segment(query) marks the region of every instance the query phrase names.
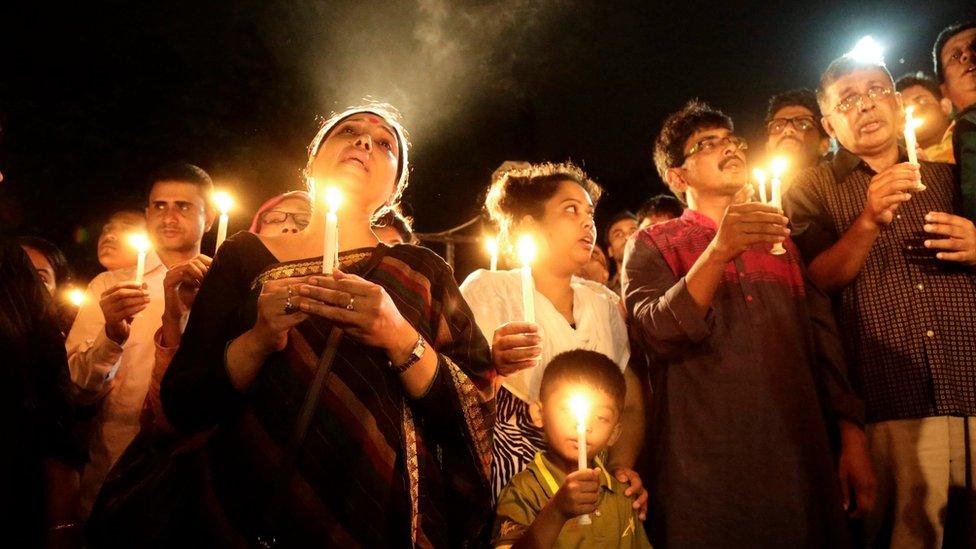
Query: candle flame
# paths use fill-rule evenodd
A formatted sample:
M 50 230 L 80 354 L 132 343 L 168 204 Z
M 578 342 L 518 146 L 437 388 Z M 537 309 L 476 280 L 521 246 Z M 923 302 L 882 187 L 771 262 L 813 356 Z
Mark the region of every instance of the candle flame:
M 586 396 L 580 393 L 576 393 L 570 398 L 569 405 L 579 424 L 585 425 L 586 419 L 589 414 L 590 408 L 590 404 Z
M 535 259 L 537 252 L 537 250 L 535 242 L 531 235 L 526 234 L 520 238 L 517 244 L 517 250 L 519 258 L 523 266 L 529 266 Z
M 905 123 L 907 128 L 914 130 L 921 126 L 923 121 L 919 118 L 915 118 L 914 115 L 915 106 L 912 105 L 905 108 Z
M 213 194 L 213 200 L 215 205 L 222 215 L 226 215 L 233 206 L 233 198 L 226 192 L 220 191 Z
M 776 157 L 772 159 L 770 167 L 774 178 L 780 178 L 782 174 L 785 170 L 787 165 L 787 160 L 783 157 Z
M 491 236 L 485 238 L 485 248 L 487 252 L 491 255 L 496 255 L 498 252 L 498 241 L 497 237 Z
M 140 253 L 145 253 L 150 247 L 150 242 L 147 235 L 144 233 L 133 233 L 128 236 L 128 243 L 136 249 Z
M 767 176 L 765 171 L 759 168 L 755 168 L 753 171 L 753 175 L 757 182 L 762 186 L 766 181 Z
M 80 307 L 84 303 L 85 299 L 85 293 L 82 289 L 74 288 L 67 292 L 66 297 L 69 302 L 76 307 Z
M 324 191 L 324 199 L 330 213 L 336 213 L 342 201 L 342 195 L 340 190 L 335 187 L 327 187 Z

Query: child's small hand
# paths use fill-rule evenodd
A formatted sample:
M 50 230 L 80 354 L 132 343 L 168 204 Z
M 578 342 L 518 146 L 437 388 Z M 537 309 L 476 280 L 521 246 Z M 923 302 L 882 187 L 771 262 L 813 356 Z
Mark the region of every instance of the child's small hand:
M 553 502 L 560 514 L 567 520 L 585 514 L 595 512 L 597 505 L 599 493 L 599 469 L 587 469 L 582 471 L 576 471 L 568 475 L 565 481 L 553 497 Z

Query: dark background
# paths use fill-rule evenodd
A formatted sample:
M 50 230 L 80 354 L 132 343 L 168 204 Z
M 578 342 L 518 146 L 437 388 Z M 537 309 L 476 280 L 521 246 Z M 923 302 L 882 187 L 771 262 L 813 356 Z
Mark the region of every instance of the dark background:
M 597 213 L 600 223 L 622 207 L 634 209 L 646 198 L 664 190 L 651 161 L 651 143 L 664 117 L 695 96 L 726 110 L 753 144 L 752 157 L 761 154 L 762 124 L 768 96 L 791 87 L 815 86 L 820 70 L 868 33 L 886 47 L 886 61 L 895 76 L 920 69 L 932 72 L 931 47 L 940 28 L 974 14 L 966 2 L 733 3 L 477 0 L 353 1 L 329 2 L 264 0 L 238 2 L 82 3 L 70 9 L 51 4 L 7 5 L 0 14 L 0 125 L 0 171 L 0 221 L 6 230 L 44 235 L 62 246 L 84 279 L 98 271 L 94 242 L 107 213 L 122 203 L 142 204 L 147 175 L 162 163 L 179 159 L 199 164 L 239 199 L 230 232 L 246 228 L 255 209 L 266 197 L 301 186 L 299 174 L 319 117 L 370 96 L 399 106 L 412 137 L 412 174 L 406 200 L 418 231 L 442 231 L 477 216 L 490 173 L 505 159 L 578 161 L 607 191 Z M 487 261 L 479 247 L 458 248 L 458 278 Z M 212 251 L 213 233 L 204 241 L 204 253 Z

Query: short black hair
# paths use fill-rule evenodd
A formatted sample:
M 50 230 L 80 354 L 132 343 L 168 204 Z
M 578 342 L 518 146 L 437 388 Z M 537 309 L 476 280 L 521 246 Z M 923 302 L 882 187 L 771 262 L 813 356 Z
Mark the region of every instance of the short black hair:
M 786 107 L 793 106 L 799 106 L 805 108 L 811 112 L 813 117 L 816 128 L 822 137 L 827 137 L 827 133 L 822 126 L 821 121 L 822 116 L 815 91 L 804 88 L 798 88 L 776 94 L 769 99 L 765 121 L 766 125 L 770 122 L 778 111 Z
M 659 174 L 663 181 L 670 186 L 667 177 L 668 170 L 682 164 L 685 160 L 684 149 L 685 143 L 696 131 L 717 128 L 722 128 L 734 131 L 733 123 L 730 117 L 723 112 L 698 99 L 692 99 L 682 109 L 668 116 L 665 120 L 661 131 L 655 142 L 654 153 L 654 161 Z M 672 189 L 676 196 L 683 200 L 682 196 Z
M 639 222 L 648 217 L 665 214 L 675 218 L 681 217 L 684 210 L 684 206 L 681 201 L 671 195 L 661 194 L 650 198 L 642 204 L 637 213 L 637 218 Z
M 976 20 L 965 22 L 958 22 L 948 26 L 941 31 L 934 44 L 932 53 L 934 66 L 935 76 L 939 83 L 944 83 L 944 72 L 941 61 L 941 52 L 946 42 L 954 36 L 962 32 L 976 27 Z
M 923 87 L 934 95 L 940 101 L 943 97 L 939 84 L 934 78 L 925 74 L 921 71 L 910 73 L 901 76 L 895 83 L 895 87 L 896 91 L 901 92 L 908 88 L 918 86 Z
M 150 177 L 146 192 L 147 200 L 157 182 L 172 181 L 194 184 L 199 189 L 207 208 L 212 208 L 212 198 L 214 187 L 213 181 L 207 172 L 198 166 L 184 162 L 173 162 L 159 167 Z
M 830 63 L 821 76 L 816 94 L 822 112 L 826 111 L 827 104 L 826 89 L 832 84 L 843 77 L 862 70 L 879 70 L 885 73 L 894 86 L 894 80 L 884 63 L 880 61 L 874 61 L 862 60 L 851 57 L 845 55 L 836 59 Z
M 603 239 L 604 245 L 609 245 L 609 232 L 613 225 L 623 220 L 632 220 L 639 223 L 639 218 L 632 212 L 628 210 L 623 210 L 616 213 L 605 225 L 603 233 Z
M 388 208 L 377 218 L 371 221 L 372 226 L 377 227 L 390 227 L 397 231 L 404 243 L 413 243 L 412 218 L 403 215 L 396 209 L 392 208 Z
M 626 394 L 626 383 L 622 372 L 617 364 L 604 354 L 589 350 L 577 349 L 557 354 L 546 366 L 540 384 L 540 399 L 544 404 L 556 383 L 569 381 L 581 383 L 606 393 L 611 397 L 619 412 L 623 410 Z
M 53 243 L 43 238 L 35 236 L 20 236 L 15 239 L 20 246 L 34 250 L 44 256 L 51 265 L 54 273 L 56 286 L 59 288 L 71 282 L 72 278 L 72 272 L 70 266 L 66 257 L 60 249 Z

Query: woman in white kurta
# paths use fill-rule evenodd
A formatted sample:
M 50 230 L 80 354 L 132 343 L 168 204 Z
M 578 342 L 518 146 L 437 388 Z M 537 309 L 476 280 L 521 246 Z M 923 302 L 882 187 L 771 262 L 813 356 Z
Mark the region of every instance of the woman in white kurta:
M 608 468 L 623 481 L 629 481 L 641 504 L 645 498 L 639 479 L 631 470 L 640 445 L 642 430 L 639 385 L 626 365 L 630 355 L 625 322 L 619 309 L 619 297 L 604 287 L 573 276 L 589 259 L 596 237 L 593 220 L 594 202 L 600 197 L 600 188 L 576 166 L 544 164 L 507 172 L 492 185 L 485 206 L 499 227 L 501 241 L 509 241 L 514 234 L 532 234 L 540 250 L 533 267 L 535 323 L 524 323 L 520 269 L 501 271 L 478 270 L 470 275 L 460 288 L 486 338 L 492 343 L 493 360 L 500 375 L 501 386 L 496 396 L 497 412 L 493 444 L 493 487 L 495 495 L 546 446 L 540 429 L 532 423 L 528 406 L 538 400 L 540 383 L 545 366 L 556 354 L 577 348 L 601 352 L 619 364 L 628 379 L 628 400 L 623 421 L 626 430 L 611 452 Z

